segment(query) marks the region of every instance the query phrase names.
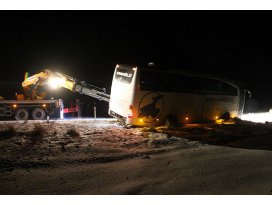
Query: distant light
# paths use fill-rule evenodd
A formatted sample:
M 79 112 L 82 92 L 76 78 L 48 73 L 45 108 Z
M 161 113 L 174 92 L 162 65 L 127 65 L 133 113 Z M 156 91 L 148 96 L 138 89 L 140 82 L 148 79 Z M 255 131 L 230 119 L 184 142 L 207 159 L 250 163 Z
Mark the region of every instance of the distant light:
M 62 87 L 65 83 L 65 79 L 63 78 L 55 77 L 51 77 L 50 79 L 49 77 L 48 83 L 52 89 L 56 89 Z
M 15 104 L 13 104 L 13 108 L 16 108 L 18 106 Z
M 144 119 L 140 118 L 140 122 L 143 122 L 143 120 Z
M 52 96 L 51 100 L 55 99 L 53 98 Z
M 44 107 L 46 107 L 46 104 L 41 105 Z
M 185 120 L 188 121 L 190 119 L 187 117 L 185 117 Z
M 148 65 L 150 67 L 154 67 L 155 66 L 154 62 L 149 62 Z
M 158 117 L 156 120 L 159 121 Z
M 215 119 L 218 119 L 220 117 L 216 116 L 215 115 Z

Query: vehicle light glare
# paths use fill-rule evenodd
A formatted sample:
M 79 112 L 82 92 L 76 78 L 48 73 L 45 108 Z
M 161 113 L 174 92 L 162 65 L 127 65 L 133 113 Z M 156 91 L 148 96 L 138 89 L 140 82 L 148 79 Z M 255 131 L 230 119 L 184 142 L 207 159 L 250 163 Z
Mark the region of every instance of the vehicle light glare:
M 49 78 L 48 83 L 52 89 L 56 89 L 63 86 L 65 84 L 65 80 L 64 78 L 60 78 L 52 77 L 53 78 Z
M 268 111 L 270 112 L 260 113 L 253 113 L 243 114 L 241 117 L 242 120 L 250 121 L 259 123 L 272 122 L 272 110 Z

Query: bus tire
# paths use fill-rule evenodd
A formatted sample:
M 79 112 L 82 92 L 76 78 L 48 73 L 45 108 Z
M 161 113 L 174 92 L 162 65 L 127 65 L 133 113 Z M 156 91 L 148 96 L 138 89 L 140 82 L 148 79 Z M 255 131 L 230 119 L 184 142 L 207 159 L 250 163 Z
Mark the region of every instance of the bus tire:
M 165 122 L 165 126 L 169 128 L 172 127 L 176 127 L 178 124 L 178 118 L 174 115 L 168 115 Z
M 32 112 L 32 116 L 33 120 L 44 120 L 46 116 L 45 110 L 41 108 L 35 108 Z
M 224 115 L 223 113 L 219 119 L 223 119 L 225 121 L 229 121 L 231 117 L 229 112 L 225 112 Z
M 20 108 L 16 110 L 15 115 L 15 119 L 19 121 L 20 120 L 28 120 L 29 116 L 29 114 L 28 110 L 23 108 Z

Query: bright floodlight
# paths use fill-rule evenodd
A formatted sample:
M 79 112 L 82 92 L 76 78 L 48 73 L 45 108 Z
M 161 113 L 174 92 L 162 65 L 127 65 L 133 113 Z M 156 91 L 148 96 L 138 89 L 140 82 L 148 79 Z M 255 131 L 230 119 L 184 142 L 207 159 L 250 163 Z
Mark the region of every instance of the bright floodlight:
M 242 120 L 250 121 L 259 123 L 272 122 L 272 110 L 268 111 L 270 112 L 260 113 L 253 113 L 243 114 L 241 117 Z
M 65 79 L 63 78 L 56 77 L 52 77 L 50 79 L 49 77 L 48 83 L 49 85 L 52 89 L 56 89 L 62 87 L 65 83 Z

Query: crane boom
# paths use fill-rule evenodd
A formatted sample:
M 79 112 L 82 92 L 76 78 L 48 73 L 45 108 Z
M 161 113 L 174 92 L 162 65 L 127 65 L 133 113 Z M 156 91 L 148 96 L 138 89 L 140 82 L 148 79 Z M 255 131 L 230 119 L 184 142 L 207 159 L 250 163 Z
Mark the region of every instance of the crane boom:
M 45 70 L 28 78 L 26 78 L 22 84 L 23 87 L 25 92 L 25 97 L 28 99 L 44 99 L 46 94 L 45 92 L 40 92 L 40 88 L 46 85 L 48 85 L 54 88 L 62 87 L 67 89 L 73 92 L 77 92 L 81 94 L 84 94 L 97 99 L 100 100 L 104 101 L 109 102 L 110 98 L 110 95 L 106 93 L 106 92 L 105 88 L 100 88 L 82 81 L 78 81 L 77 79 L 72 77 L 52 70 L 46 69 Z
M 97 99 L 100 100 L 108 102 L 110 101 L 110 95 L 109 95 L 105 93 L 105 89 L 99 90 L 102 89 L 95 86 L 88 84 L 87 85 L 84 81 L 76 84 L 75 85 L 74 92 L 77 92 L 81 94 L 84 94 Z

